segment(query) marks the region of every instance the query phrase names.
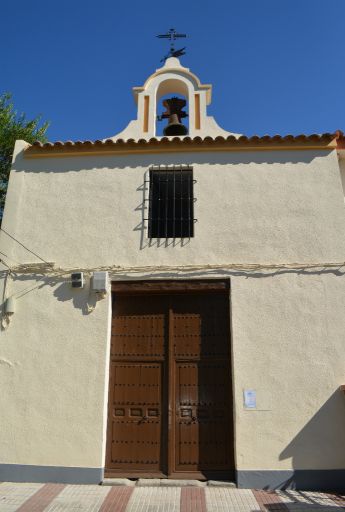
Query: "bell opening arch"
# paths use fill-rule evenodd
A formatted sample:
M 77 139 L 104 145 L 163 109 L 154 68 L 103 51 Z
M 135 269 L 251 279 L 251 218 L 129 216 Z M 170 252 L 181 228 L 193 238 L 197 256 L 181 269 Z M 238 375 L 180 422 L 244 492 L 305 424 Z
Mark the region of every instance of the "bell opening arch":
M 171 120 L 167 116 L 166 120 L 161 118 L 163 112 L 167 113 L 167 104 L 163 102 L 169 101 L 173 98 L 176 98 L 181 101 L 181 100 L 186 102 L 185 106 L 183 106 L 181 110 L 182 114 L 186 113 L 187 114 L 183 121 L 180 120 L 181 124 L 186 128 L 187 136 L 189 133 L 190 115 L 189 111 L 190 105 L 190 89 L 184 81 L 175 78 L 171 78 L 163 81 L 157 86 L 155 97 L 155 106 L 156 114 L 155 135 L 160 136 L 169 135 L 164 133 L 164 129 L 167 128 Z
M 190 134 L 191 121 L 190 123 L 191 115 L 190 109 L 191 105 L 190 99 L 193 93 L 193 86 L 185 77 L 176 77 L 176 75 L 172 77 L 166 77 L 160 80 L 155 90 L 154 100 L 155 110 L 155 135 L 160 136 L 164 135 L 163 130 L 169 125 L 169 119 L 160 120 L 161 114 L 167 109 L 167 105 L 163 105 L 163 101 L 173 98 L 177 98 L 186 101 L 186 105 L 182 109 L 187 115 L 182 123 L 187 128 L 185 136 Z

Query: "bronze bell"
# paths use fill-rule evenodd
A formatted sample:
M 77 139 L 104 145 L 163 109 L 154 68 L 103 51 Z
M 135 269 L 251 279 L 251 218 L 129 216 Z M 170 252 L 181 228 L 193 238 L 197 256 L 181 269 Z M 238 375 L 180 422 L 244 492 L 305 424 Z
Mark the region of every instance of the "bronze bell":
M 163 104 L 167 110 L 162 114 L 161 118 L 168 118 L 169 120 L 168 125 L 164 128 L 163 132 L 165 136 L 179 136 L 188 134 L 188 128 L 180 122 L 183 117 L 187 117 L 187 113 L 181 110 L 186 106 L 186 101 L 176 97 L 171 98 L 163 101 Z
M 184 135 L 188 133 L 187 127 L 180 122 L 179 121 L 177 114 L 173 114 L 169 116 L 169 122 L 167 126 L 163 129 L 164 136 Z

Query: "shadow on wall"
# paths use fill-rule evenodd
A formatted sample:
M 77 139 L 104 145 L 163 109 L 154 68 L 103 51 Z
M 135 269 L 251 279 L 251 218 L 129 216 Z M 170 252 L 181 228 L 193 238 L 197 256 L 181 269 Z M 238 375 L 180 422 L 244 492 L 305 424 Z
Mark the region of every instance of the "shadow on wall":
M 214 279 L 232 277 L 243 277 L 247 279 L 259 279 L 273 277 L 288 274 L 292 274 L 309 276 L 331 274 L 337 276 L 344 276 L 345 271 L 337 268 L 311 269 L 288 269 L 260 271 L 222 269 L 215 269 L 187 270 L 189 271 L 177 270 L 172 271 L 170 270 L 155 271 L 152 275 L 157 279 L 174 279 L 179 278 L 190 279 L 207 278 Z M 118 271 L 112 278 L 116 280 L 137 280 L 141 278 L 139 273 L 122 272 Z
M 97 295 L 91 291 L 87 280 L 84 289 L 72 289 L 65 273 L 58 273 L 47 277 L 41 274 L 23 274 L 12 272 L 11 280 L 24 283 L 29 281 L 29 285 L 11 294 L 17 302 L 27 295 L 46 287 L 55 288 L 52 293 L 56 299 L 61 302 L 71 301 L 74 307 L 81 311 L 83 315 L 88 315 L 95 309 L 98 299 Z M 156 279 L 177 279 L 220 278 L 243 277 L 247 279 L 259 279 L 287 274 L 293 274 L 309 276 L 328 274 L 339 276 L 344 276 L 344 270 L 336 268 L 330 269 L 292 269 L 270 270 L 263 272 L 257 272 L 242 270 L 206 269 L 190 271 L 156 271 L 151 275 Z M 323 415 L 322 411 L 327 410 L 327 415 L 330 408 L 326 406 L 331 398 L 281 454 L 280 460 L 293 456 L 296 466 L 299 464 L 299 454 L 294 452 L 308 425 L 312 425 L 319 413 L 323 419 L 323 425 L 327 425 L 329 433 L 328 419 Z M 340 426 L 333 425 L 333 429 L 344 430 L 343 435 L 345 447 L 345 398 L 340 391 L 335 393 L 337 407 L 342 411 L 342 419 Z M 142 279 L 141 272 L 129 273 L 125 271 L 117 273 L 111 275 L 112 280 L 119 281 L 123 280 L 128 281 Z M 8 272 L 7 270 L 0 270 L 0 282 L 7 278 Z M 0 305 L 0 320 L 3 315 L 4 295 Z M 274 487 L 286 488 L 283 483 Z M 345 459 L 344 461 L 344 475 L 345 473 Z
M 30 281 L 30 285 L 13 294 L 13 296 L 17 301 L 30 293 L 48 286 L 52 288 L 56 287 L 53 292 L 54 297 L 61 302 L 71 301 L 75 309 L 79 309 L 83 315 L 88 315 L 95 309 L 98 299 L 97 294 L 91 290 L 90 283 L 87 278 L 83 289 L 72 288 L 69 279 L 66 278 L 66 274 L 62 275 L 55 275 L 47 277 L 35 274 L 18 274 L 12 273 L 12 280 L 21 282 Z M 4 279 L 8 273 L 3 270 L 0 274 L 0 279 Z M 31 282 L 36 280 L 36 283 Z
M 71 288 L 70 283 L 66 282 L 62 282 L 54 291 L 54 295 L 58 301 L 64 302 L 72 300 L 74 308 L 81 310 L 83 315 L 88 315 L 95 309 L 97 301 L 97 296 L 95 292 L 92 292 L 89 282 L 86 282 L 84 289 L 79 289 Z
M 345 490 L 345 482 L 336 482 L 339 478 L 339 472 L 334 468 L 338 468 L 345 473 L 345 395 L 339 388 L 330 397 L 319 410 L 279 455 L 279 459 L 284 460 L 292 457 L 292 465 L 295 469 L 293 476 L 283 483 L 279 488 L 302 489 L 308 489 L 312 490 L 323 489 Z M 306 468 L 306 471 L 296 468 Z M 316 467 L 321 469 L 309 470 Z
M 17 300 L 34 291 L 48 286 L 52 287 L 59 285 L 54 292 L 54 296 L 61 302 L 72 300 L 74 306 L 87 314 L 90 312 L 86 305 L 87 302 L 91 307 L 97 303 L 97 296 L 93 292 L 89 292 L 89 286 L 87 280 L 85 287 L 81 290 L 71 288 L 65 272 L 47 277 L 41 274 L 23 274 L 12 272 L 11 277 L 12 280 L 22 282 L 29 281 L 31 284 L 26 288 L 24 288 L 11 295 Z M 292 274 L 310 276 L 330 274 L 337 276 L 344 276 L 345 272 L 344 268 L 297 269 L 275 269 L 263 271 L 223 269 L 204 269 L 189 271 L 175 270 L 173 271 L 169 270 L 155 271 L 153 275 L 155 279 L 174 279 L 178 278 L 191 279 L 207 278 L 214 279 L 220 278 L 241 277 L 248 279 L 259 279 L 273 277 L 288 274 Z M 124 271 L 122 272 L 118 271 L 112 275 L 112 280 L 137 280 L 143 277 L 140 272 L 131 273 Z M 5 270 L 0 270 L 0 281 L 5 280 L 8 273 L 7 269 Z M 31 282 L 36 281 L 37 285 Z
M 74 156 L 63 158 L 45 158 L 29 159 L 23 158 L 23 153 L 19 153 L 13 164 L 15 172 L 52 173 L 76 172 L 84 170 L 96 170 L 100 168 L 118 169 L 144 167 L 162 164 L 162 154 L 153 154 L 101 155 Z M 308 164 L 318 157 L 323 157 L 331 153 L 324 150 L 302 151 L 269 151 L 227 152 L 221 153 L 212 151 L 201 154 L 197 152 L 164 153 L 164 165 L 196 165 L 211 164 L 223 166 L 248 164 L 252 163 L 261 164 L 278 163 L 276 164 L 299 163 Z M 250 167 L 247 172 L 251 172 Z

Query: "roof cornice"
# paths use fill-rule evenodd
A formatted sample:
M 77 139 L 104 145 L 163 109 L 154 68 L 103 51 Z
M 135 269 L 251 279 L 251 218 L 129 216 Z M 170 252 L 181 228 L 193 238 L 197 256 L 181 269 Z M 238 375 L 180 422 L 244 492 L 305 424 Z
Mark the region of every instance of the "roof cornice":
M 172 152 L 239 151 L 268 151 L 291 150 L 328 150 L 337 149 L 340 145 L 344 148 L 345 140 L 342 132 L 305 135 L 296 135 L 254 136 L 250 137 L 244 136 L 237 137 L 233 136 L 224 137 L 220 136 L 213 138 L 209 136 L 204 138 L 198 137 L 170 137 L 152 138 L 148 140 L 142 139 L 137 140 L 131 139 L 125 140 L 121 139 L 115 140 L 110 139 L 104 140 L 67 142 L 44 143 L 36 142 L 26 148 L 24 152 L 25 158 L 44 158 L 114 154 L 126 154 Z

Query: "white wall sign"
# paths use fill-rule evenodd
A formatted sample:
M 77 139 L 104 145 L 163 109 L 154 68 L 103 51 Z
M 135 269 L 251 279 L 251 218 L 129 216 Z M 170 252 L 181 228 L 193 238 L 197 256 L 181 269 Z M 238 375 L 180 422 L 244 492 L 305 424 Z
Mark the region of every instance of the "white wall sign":
M 256 392 L 255 390 L 251 390 L 247 389 L 249 390 L 244 390 L 244 408 L 249 409 L 256 409 Z

